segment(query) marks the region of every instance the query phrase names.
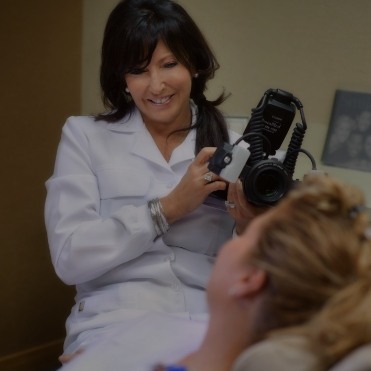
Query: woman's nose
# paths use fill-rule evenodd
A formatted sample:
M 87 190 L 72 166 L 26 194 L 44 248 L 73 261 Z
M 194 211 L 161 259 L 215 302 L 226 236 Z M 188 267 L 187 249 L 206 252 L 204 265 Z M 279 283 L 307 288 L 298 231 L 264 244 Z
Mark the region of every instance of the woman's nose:
M 161 77 L 161 73 L 155 72 L 150 75 L 150 82 L 149 87 L 152 94 L 160 94 L 163 90 L 165 86 L 165 82 L 162 76 Z

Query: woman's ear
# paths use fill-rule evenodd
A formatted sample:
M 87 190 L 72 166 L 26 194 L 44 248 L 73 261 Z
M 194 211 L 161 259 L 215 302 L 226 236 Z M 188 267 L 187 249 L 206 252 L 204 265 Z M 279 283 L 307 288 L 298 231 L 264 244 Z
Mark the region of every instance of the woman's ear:
M 244 273 L 242 273 L 238 279 L 231 288 L 229 292 L 230 296 L 241 299 L 245 297 L 250 297 L 255 295 L 261 292 L 265 285 L 267 278 L 266 272 L 262 269 L 250 266 Z

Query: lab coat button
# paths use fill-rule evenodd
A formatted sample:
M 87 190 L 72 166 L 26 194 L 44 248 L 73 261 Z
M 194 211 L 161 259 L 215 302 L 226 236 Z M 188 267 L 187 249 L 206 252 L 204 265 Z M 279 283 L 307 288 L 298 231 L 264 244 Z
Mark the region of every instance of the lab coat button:
M 85 305 L 85 301 L 81 301 L 79 304 L 78 308 L 78 312 L 82 312 L 84 309 Z

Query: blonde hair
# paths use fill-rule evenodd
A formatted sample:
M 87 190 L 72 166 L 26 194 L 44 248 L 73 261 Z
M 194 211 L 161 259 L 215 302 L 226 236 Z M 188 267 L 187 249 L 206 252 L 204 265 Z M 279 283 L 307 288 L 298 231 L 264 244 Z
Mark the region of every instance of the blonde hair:
M 289 332 L 300 333 L 306 337 L 313 351 L 317 353 L 323 367 L 328 367 L 354 348 L 371 340 L 371 244 L 365 233 L 369 225 L 367 214 L 363 212 L 364 195 L 357 189 L 326 176 L 310 176 L 286 196 L 266 220 L 254 253 L 253 262 L 267 272 L 268 281 L 264 296 L 264 304 L 256 330 L 257 341 L 276 333 Z

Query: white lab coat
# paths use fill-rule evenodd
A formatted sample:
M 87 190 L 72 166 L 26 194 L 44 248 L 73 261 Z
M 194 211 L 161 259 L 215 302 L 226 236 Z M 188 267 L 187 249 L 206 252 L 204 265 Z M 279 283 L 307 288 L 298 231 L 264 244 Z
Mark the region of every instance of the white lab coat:
M 162 238 L 155 239 L 156 235 L 147 205 L 148 200 L 168 194 L 181 179 L 194 157 L 195 131 L 190 131 L 183 143 L 175 149 L 169 162 L 165 161 L 143 122 L 140 114 L 137 110 L 131 117 L 112 124 L 101 121 L 95 121 L 93 117 L 70 117 L 64 126 L 57 154 L 54 174 L 47 182 L 47 198 L 45 208 L 45 216 L 52 262 L 58 275 L 65 283 L 76 286 L 76 302 L 67 322 L 66 352 L 70 352 L 92 341 L 96 335 L 115 324 L 151 311 L 167 312 L 190 318 L 207 312 L 204 291 L 215 256 L 220 246 L 231 236 L 234 222 L 225 209 L 223 201 L 210 197 L 198 208 L 182 219 L 174 223 Z M 237 134 L 231 133 L 231 140 L 238 138 Z
M 109 336 L 105 336 L 62 367 L 59 371 L 152 371 L 155 365 L 162 364 L 170 365 L 174 364 L 187 355 L 197 350 L 200 346 L 207 330 L 207 322 L 187 319 L 167 313 L 150 312 L 146 314 L 132 322 L 127 320 L 120 324 L 115 325 L 115 329 L 110 329 Z

